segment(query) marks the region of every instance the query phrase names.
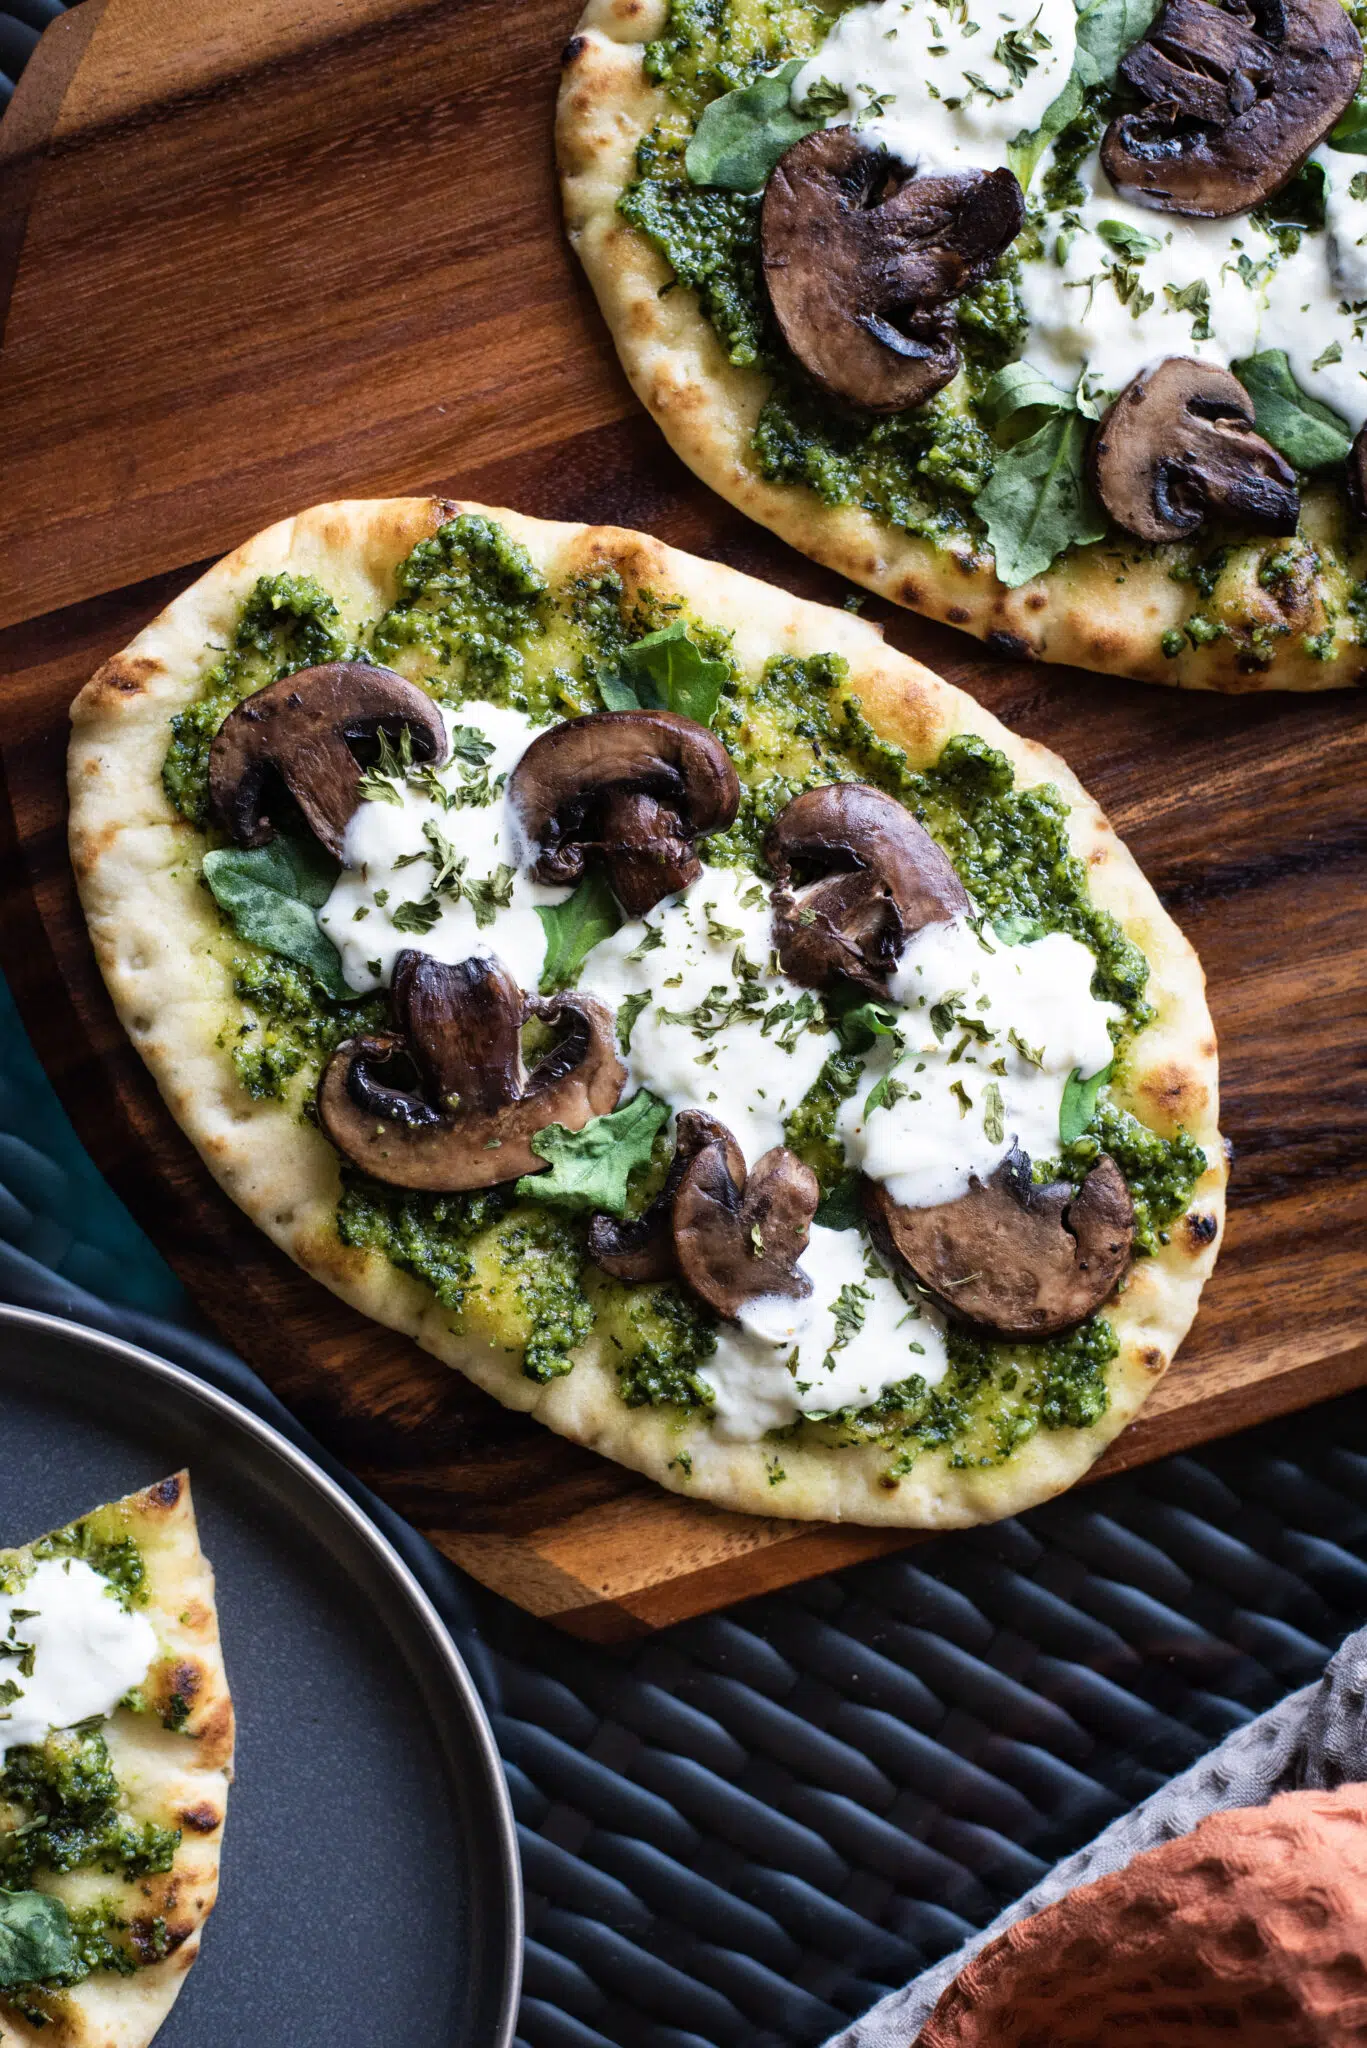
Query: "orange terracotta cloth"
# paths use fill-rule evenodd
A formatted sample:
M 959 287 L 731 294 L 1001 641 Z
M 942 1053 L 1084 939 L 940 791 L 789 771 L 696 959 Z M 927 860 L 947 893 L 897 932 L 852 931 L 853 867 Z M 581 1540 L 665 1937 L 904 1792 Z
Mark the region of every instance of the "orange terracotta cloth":
M 1046 1910 L 1009 1928 L 970 1962 L 940 2000 L 916 2042 L 919 2048 L 1224 2048 L 1367 2048 L 1367 1786 L 1354 1784 L 1332 1791 L 1282 1793 L 1266 1806 L 1211 1813 L 1189 1834 L 1140 1854 L 1121 1870 L 1077 1889 Z

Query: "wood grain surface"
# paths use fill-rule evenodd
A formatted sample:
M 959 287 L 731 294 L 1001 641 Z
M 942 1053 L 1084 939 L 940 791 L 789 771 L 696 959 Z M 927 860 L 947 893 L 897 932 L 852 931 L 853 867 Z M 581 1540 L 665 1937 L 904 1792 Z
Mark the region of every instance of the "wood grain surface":
M 558 58 L 576 0 L 464 0 L 88 0 L 41 44 L 0 136 L 0 321 L 12 279 L 0 375 L 0 957 L 41 1055 L 93 1154 L 218 1328 L 340 1456 L 474 1575 L 571 1630 L 609 1640 L 899 1546 L 902 1535 L 750 1519 L 680 1501 L 513 1415 L 300 1275 L 223 1198 L 169 1117 L 117 1024 L 90 955 L 66 859 L 63 771 L 67 706 L 82 681 L 215 554 L 282 513 L 319 498 L 433 486 L 538 515 L 623 522 L 811 596 L 839 601 L 845 588 L 705 493 L 672 457 L 633 399 L 561 235 L 549 139 Z M 1226 1127 L 1236 1151 L 1227 1246 L 1180 1361 L 1098 1470 L 1126 1467 L 1367 1381 L 1367 742 L 1361 697 L 1208 699 L 998 660 L 966 639 L 872 601 L 889 637 L 1074 763 L 1203 954 L 1221 1043 Z

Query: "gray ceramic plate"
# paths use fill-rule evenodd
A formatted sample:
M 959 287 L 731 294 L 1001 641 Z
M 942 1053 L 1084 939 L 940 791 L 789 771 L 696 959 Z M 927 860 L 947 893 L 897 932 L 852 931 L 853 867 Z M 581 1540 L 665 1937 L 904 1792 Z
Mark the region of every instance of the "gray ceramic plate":
M 335 1484 L 287 1441 L 232 1400 L 140 1349 L 53 1318 L 0 1307 L 0 1546 L 18 1543 L 186 1464 L 190 1469 L 204 1547 L 216 1570 L 224 1648 L 239 1721 L 237 1783 L 230 1799 L 220 1899 L 188 1983 L 158 2040 L 158 2048 L 234 2048 L 240 2043 L 312 2048 L 507 2048 L 513 2037 L 520 1967 L 521 1907 L 515 1836 L 497 1749 L 470 1679 L 438 1615 L 393 1549 Z

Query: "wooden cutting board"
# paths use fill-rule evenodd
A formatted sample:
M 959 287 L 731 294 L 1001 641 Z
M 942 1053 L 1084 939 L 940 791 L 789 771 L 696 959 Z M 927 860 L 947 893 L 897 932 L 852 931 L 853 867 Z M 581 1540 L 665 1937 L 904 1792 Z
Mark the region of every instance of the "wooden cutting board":
M 0 139 L 0 492 L 0 956 L 42 1057 L 93 1154 L 220 1330 L 336 1452 L 472 1574 L 570 1630 L 611 1640 L 897 1547 L 905 1536 L 737 1517 L 678 1500 L 511 1414 L 294 1271 L 220 1194 L 172 1123 L 117 1024 L 90 957 L 65 855 L 63 776 L 67 707 L 79 684 L 211 557 L 283 512 L 321 498 L 433 487 L 538 514 L 632 524 L 808 595 L 839 602 L 846 589 L 711 497 L 678 465 L 632 397 L 561 235 L 550 139 L 559 49 L 574 25 L 574 0 L 89 0 L 43 38 Z M 971 691 L 1014 727 L 1064 752 L 1128 840 L 1204 957 L 1222 1048 L 1227 1128 L 1236 1151 L 1227 1247 L 1181 1360 L 1099 1470 L 1130 1466 L 1367 1381 L 1367 735 L 1360 696 L 1220 700 L 1001 662 L 965 638 L 871 602 L 890 639 Z

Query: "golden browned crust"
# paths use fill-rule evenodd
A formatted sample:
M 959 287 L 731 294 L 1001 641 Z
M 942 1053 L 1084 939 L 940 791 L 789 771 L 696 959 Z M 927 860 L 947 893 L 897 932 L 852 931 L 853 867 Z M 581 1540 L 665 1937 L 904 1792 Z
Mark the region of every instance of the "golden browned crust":
M 363 1312 L 409 1336 L 509 1405 L 683 1493 L 752 1513 L 921 1526 L 967 1525 L 1013 1512 L 1072 1484 L 1138 1409 L 1185 1335 L 1217 1250 L 1226 1167 L 1219 1133 L 1216 1047 L 1199 962 L 1113 830 L 1062 760 L 1012 733 L 960 691 L 887 646 L 871 625 L 620 529 L 558 524 L 492 512 L 553 580 L 615 568 L 627 587 L 679 594 L 694 614 L 732 633 L 736 662 L 754 672 L 773 654 L 840 653 L 873 726 L 923 767 L 957 731 L 972 731 L 1005 752 L 1025 785 L 1053 781 L 1069 803 L 1071 844 L 1090 869 L 1092 893 L 1148 955 L 1156 1019 L 1135 1044 L 1132 1081 L 1117 1097 L 1166 1136 L 1182 1125 L 1205 1147 L 1209 1165 L 1193 1197 L 1193 1227 L 1174 1228 L 1158 1256 L 1141 1261 L 1110 1310 L 1122 1350 L 1109 1372 L 1110 1408 L 1091 1430 L 1039 1431 L 999 1468 L 953 1471 L 943 1454 L 925 1454 L 895 1486 L 886 1483 L 887 1452 L 784 1443 L 785 1485 L 771 1486 L 766 1445 L 718 1443 L 704 1422 L 626 1406 L 594 1338 L 576 1353 L 574 1371 L 544 1386 L 522 1376 L 520 1358 L 467 1329 L 459 1333 L 430 1291 L 376 1253 L 342 1245 L 336 1230 L 339 1158 L 293 1103 L 249 1099 L 218 1042 L 233 1001 L 231 946 L 199 877 L 200 836 L 170 807 L 159 778 L 170 717 L 198 694 L 208 641 L 223 641 L 256 577 L 284 570 L 318 575 L 354 624 L 390 602 L 396 561 L 455 511 L 483 511 L 428 498 L 323 506 L 266 530 L 207 573 L 94 678 L 75 702 L 69 768 L 72 855 L 94 945 L 117 1009 L 173 1112 L 229 1195 L 307 1271 Z
M 586 269 L 633 387 L 680 457 L 717 493 L 811 557 L 898 604 L 962 628 L 1016 659 L 1043 659 L 1164 684 L 1229 693 L 1268 690 L 1320 691 L 1367 681 L 1367 657 L 1357 645 L 1343 643 L 1327 661 L 1315 658 L 1303 644 L 1329 623 L 1315 579 L 1293 574 L 1269 589 L 1257 581 L 1258 551 L 1247 551 L 1220 597 L 1241 632 L 1169 658 L 1160 649 L 1163 634 L 1181 627 L 1194 608 L 1191 586 L 1170 578 L 1170 559 L 1111 540 L 1073 552 L 1045 575 L 1011 591 L 998 581 L 989 557 L 947 551 L 889 527 L 859 507 L 829 507 L 804 486 L 766 481 L 752 464 L 749 443 L 769 386 L 764 372 L 731 364 L 690 290 L 660 291 L 673 275 L 661 255 L 616 209 L 634 174 L 636 146 L 674 106 L 644 75 L 641 48 L 664 29 L 667 0 L 590 0 L 566 49 L 557 123 L 557 145 L 568 234 Z M 1336 493 L 1322 488 L 1306 496 L 1303 524 L 1312 541 L 1326 540 L 1338 515 Z M 1274 633 L 1272 665 L 1259 668 L 1245 625 Z
M 20 2016 L 0 1997 L 0 2048 L 144 2048 L 162 2025 L 198 1952 L 203 1925 L 215 1902 L 234 1746 L 234 1718 L 220 1644 L 212 1571 L 200 1547 L 188 1474 L 182 1471 L 83 1517 L 103 1541 L 129 1535 L 137 1544 L 146 1565 L 146 1614 L 157 1634 L 157 1655 L 142 1689 L 152 1713 L 118 1709 L 104 1730 L 112 1764 L 133 1820 L 181 1830 L 181 1841 L 169 1872 L 131 1881 L 99 1870 L 55 1875 L 40 1871 L 33 1881 L 75 1909 L 113 1902 L 128 1925 L 130 1943 L 145 1965 L 129 1978 L 98 1971 L 73 1990 L 44 1994 L 34 2001 L 48 2017 L 41 2029 Z M 0 1552 L 0 1562 L 29 1554 L 23 1550 Z

